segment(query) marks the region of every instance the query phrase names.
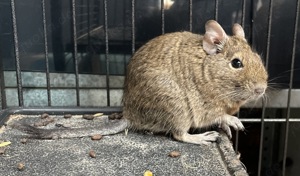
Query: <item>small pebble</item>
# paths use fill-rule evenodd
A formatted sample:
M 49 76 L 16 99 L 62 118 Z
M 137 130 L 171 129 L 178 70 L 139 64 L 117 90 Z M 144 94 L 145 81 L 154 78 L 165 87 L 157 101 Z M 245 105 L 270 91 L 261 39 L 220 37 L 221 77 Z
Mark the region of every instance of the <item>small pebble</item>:
M 94 116 L 93 115 L 85 114 L 83 116 L 84 119 L 89 120 L 93 120 L 94 118 Z
M 23 138 L 20 140 L 22 144 L 26 144 L 28 139 L 27 138 Z
M 0 147 L 0 155 L 4 154 L 6 149 L 6 147 Z
M 50 117 L 46 119 L 44 119 L 34 123 L 34 126 L 38 127 L 42 126 L 46 126 L 51 123 L 55 121 L 54 118 L 50 118 Z
M 72 117 L 72 115 L 70 114 L 64 114 L 64 118 L 67 119 Z
M 18 170 L 21 171 L 25 169 L 25 165 L 22 163 L 18 163 L 17 166 Z
M 177 157 L 178 157 L 182 154 L 178 151 L 173 151 L 169 153 L 169 156 L 174 158 Z
M 123 115 L 122 113 L 115 113 L 108 115 L 108 118 L 111 120 L 120 119 L 124 116 Z
M 102 135 L 98 134 L 96 134 L 92 136 L 91 139 L 94 140 L 100 140 L 102 137 Z
M 44 119 L 49 117 L 49 114 L 45 113 L 44 112 L 41 116 L 41 119 Z
M 95 151 L 91 150 L 90 149 L 89 155 L 90 157 L 95 158 L 96 158 L 96 154 Z

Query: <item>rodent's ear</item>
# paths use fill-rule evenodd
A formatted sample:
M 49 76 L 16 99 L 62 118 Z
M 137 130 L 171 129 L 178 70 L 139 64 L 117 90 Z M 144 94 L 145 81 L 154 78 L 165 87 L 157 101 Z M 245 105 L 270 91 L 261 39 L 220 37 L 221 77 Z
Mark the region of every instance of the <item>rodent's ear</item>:
M 245 34 L 243 29 L 239 24 L 235 23 L 232 28 L 233 35 L 240 37 L 245 39 Z
M 215 21 L 214 20 L 210 20 L 206 23 L 205 27 L 206 31 L 204 36 L 203 39 L 203 48 L 206 52 L 208 54 L 213 55 L 211 54 L 216 54 L 217 52 L 222 50 L 227 38 L 227 36 L 225 32 L 221 26 Z

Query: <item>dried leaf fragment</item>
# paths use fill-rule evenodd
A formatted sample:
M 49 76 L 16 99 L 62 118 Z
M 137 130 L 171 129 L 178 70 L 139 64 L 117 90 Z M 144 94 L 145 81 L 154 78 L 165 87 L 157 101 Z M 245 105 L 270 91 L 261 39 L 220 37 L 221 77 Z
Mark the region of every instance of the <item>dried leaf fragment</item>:
M 144 176 L 153 176 L 153 173 L 151 171 L 147 170 L 144 172 Z
M 96 117 L 99 117 L 103 115 L 103 113 L 97 113 L 92 116 Z
M 5 141 L 7 142 L 2 142 L 0 143 L 0 147 L 3 147 L 11 144 L 11 142 L 9 141 Z

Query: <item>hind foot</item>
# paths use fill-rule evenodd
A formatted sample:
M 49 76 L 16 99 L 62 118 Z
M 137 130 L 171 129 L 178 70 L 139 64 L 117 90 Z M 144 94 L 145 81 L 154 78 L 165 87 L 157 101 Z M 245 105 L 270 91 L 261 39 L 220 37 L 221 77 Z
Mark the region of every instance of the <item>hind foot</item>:
M 176 140 L 185 142 L 189 143 L 207 145 L 211 143 L 212 142 L 216 141 L 219 136 L 219 133 L 215 131 L 209 131 L 204 133 L 198 134 L 193 134 L 185 133 L 181 135 L 175 134 L 173 134 L 173 136 Z

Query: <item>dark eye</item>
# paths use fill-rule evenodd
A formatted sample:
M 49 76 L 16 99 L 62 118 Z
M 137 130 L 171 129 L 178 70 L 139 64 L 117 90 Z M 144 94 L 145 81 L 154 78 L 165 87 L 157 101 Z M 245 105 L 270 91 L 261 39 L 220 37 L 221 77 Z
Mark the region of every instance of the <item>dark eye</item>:
M 240 59 L 236 58 L 234 58 L 231 62 L 232 67 L 235 68 L 242 68 L 243 66 L 242 61 Z

